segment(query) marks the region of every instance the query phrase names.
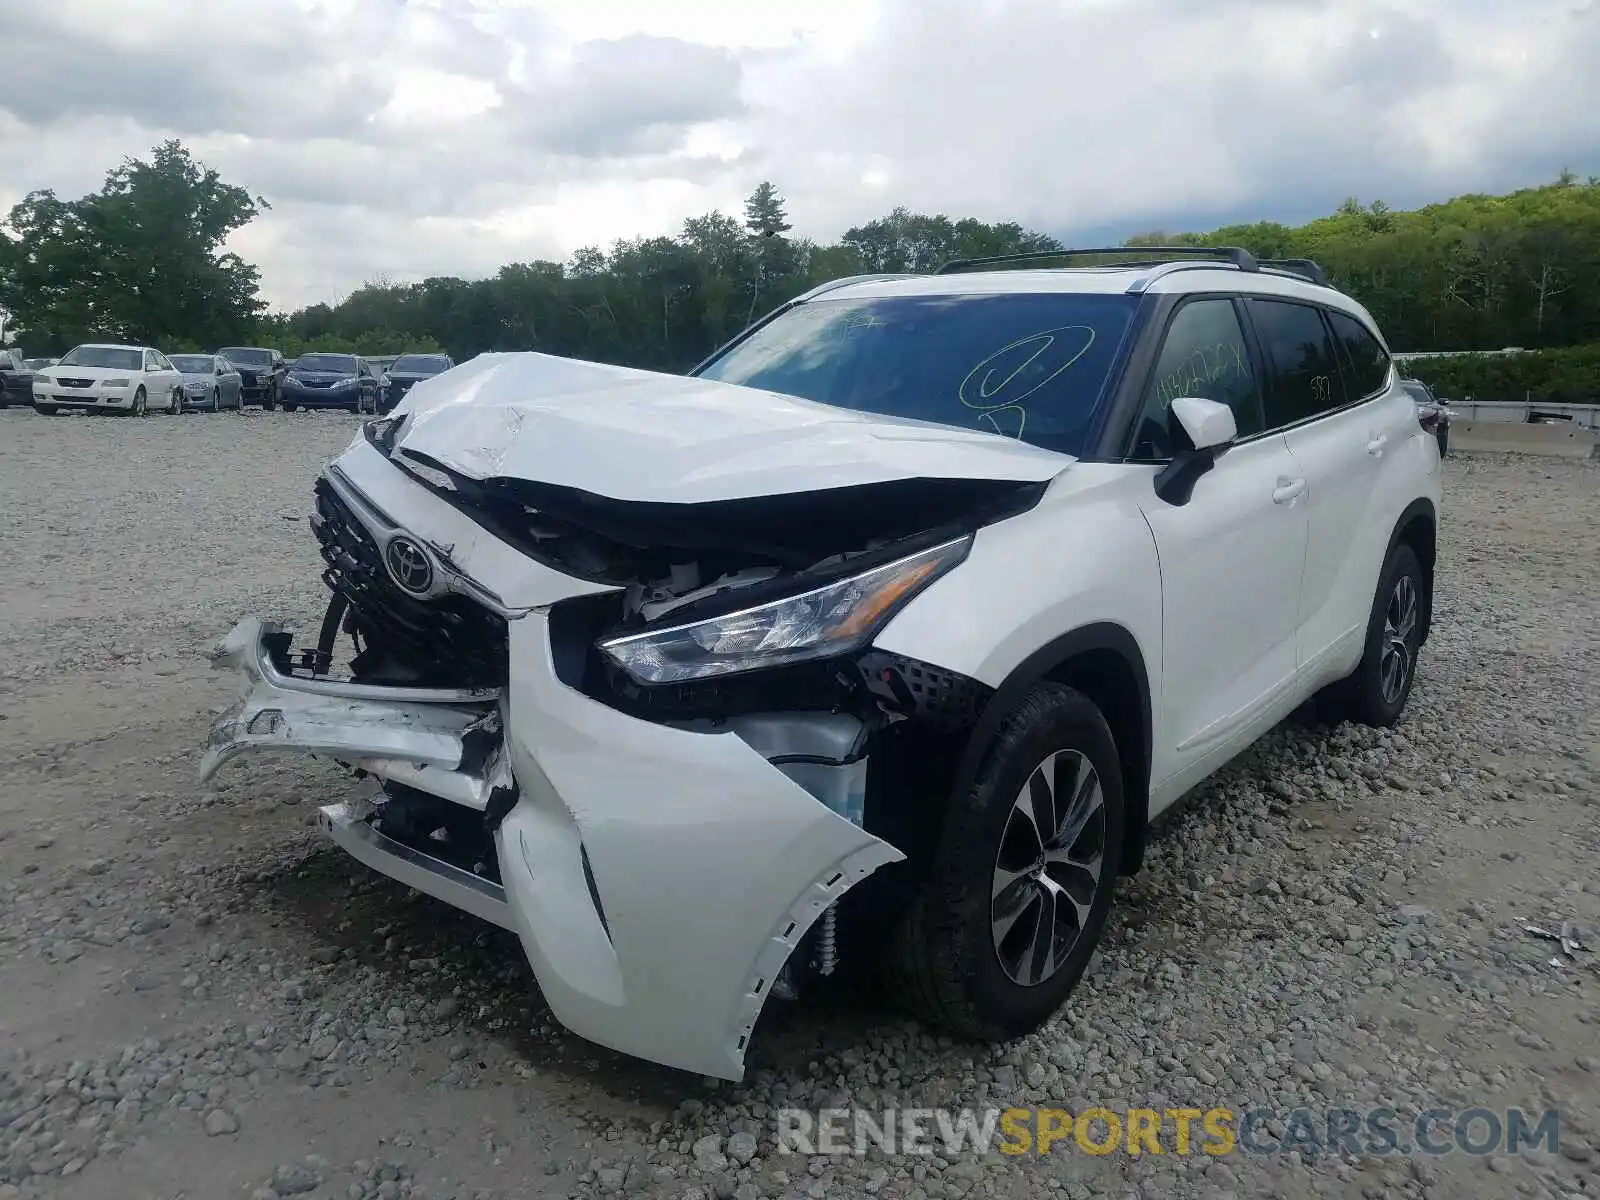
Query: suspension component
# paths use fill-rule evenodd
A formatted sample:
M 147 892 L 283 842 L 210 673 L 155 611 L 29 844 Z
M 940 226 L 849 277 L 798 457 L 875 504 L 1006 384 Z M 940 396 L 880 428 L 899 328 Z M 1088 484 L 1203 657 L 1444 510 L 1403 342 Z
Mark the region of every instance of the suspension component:
M 832 975 L 837 965 L 837 903 L 829 905 L 822 915 L 817 944 L 817 967 L 819 974 L 826 977 Z

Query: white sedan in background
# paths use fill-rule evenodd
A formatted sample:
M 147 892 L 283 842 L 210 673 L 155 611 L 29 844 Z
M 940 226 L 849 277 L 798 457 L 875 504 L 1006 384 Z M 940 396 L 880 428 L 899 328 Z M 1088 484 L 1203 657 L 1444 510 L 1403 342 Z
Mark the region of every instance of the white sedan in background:
M 154 348 L 106 344 L 87 344 L 74 347 L 53 366 L 37 372 L 33 384 L 34 410 L 48 416 L 63 408 L 113 411 L 142 415 L 154 407 L 173 414 L 182 410 L 183 377 L 167 358 Z

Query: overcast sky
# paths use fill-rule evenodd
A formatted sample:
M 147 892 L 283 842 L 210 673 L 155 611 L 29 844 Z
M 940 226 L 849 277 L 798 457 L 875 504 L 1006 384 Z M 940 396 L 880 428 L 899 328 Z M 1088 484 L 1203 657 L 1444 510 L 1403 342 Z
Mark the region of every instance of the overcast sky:
M 262 267 L 266 297 L 279 308 L 338 298 L 366 279 L 489 274 L 503 262 L 564 257 L 581 245 L 676 232 L 684 218 L 715 208 L 733 213 L 761 178 L 777 182 L 798 232 L 826 240 L 895 206 L 1019 222 L 1067 237 L 1319 215 L 1349 194 L 1399 205 L 1549 181 L 1562 166 L 1600 174 L 1600 5 L 1583 0 L 685 0 L 140 0 L 135 20 L 126 0 L 13 0 L 6 7 L 0 97 L 0 211 L 41 186 L 72 196 L 97 188 L 106 168 L 175 134 L 227 178 L 267 197 L 274 208 L 234 238 L 233 248 Z

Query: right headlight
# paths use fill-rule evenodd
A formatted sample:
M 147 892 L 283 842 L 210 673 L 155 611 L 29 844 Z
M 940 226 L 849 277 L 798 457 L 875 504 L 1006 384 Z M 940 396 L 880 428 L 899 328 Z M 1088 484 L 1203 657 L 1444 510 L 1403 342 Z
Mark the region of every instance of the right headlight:
M 866 645 L 895 612 L 930 583 L 962 561 L 970 548 L 972 536 L 966 535 L 850 577 L 792 596 L 704 620 L 602 640 L 598 647 L 633 678 L 642 684 L 667 684 L 779 666 L 847 653 Z

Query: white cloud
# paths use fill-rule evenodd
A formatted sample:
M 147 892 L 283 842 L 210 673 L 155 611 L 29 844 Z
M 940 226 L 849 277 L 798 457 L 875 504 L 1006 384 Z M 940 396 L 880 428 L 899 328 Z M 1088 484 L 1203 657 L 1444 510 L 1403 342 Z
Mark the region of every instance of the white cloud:
M 829 0 L 664 5 L 637 0 L 254 0 L 247 29 L 233 7 L 206 0 L 145 0 L 135 22 L 115 0 L 52 0 L 7 14 L 7 69 L 0 74 L 0 206 L 39 186 L 79 195 L 119 160 L 171 135 L 274 207 L 235 238 L 235 248 L 262 266 L 267 297 L 282 306 L 338 297 L 372 275 L 487 274 L 504 262 L 566 255 L 580 245 L 674 232 L 684 218 L 716 207 L 730 212 L 762 177 L 778 182 L 798 231 L 829 238 L 894 206 L 1019 221 L 1057 233 L 1323 212 L 1348 193 L 1400 204 L 1548 180 L 1561 165 L 1600 171 L 1600 12 L 1574 0 Z

